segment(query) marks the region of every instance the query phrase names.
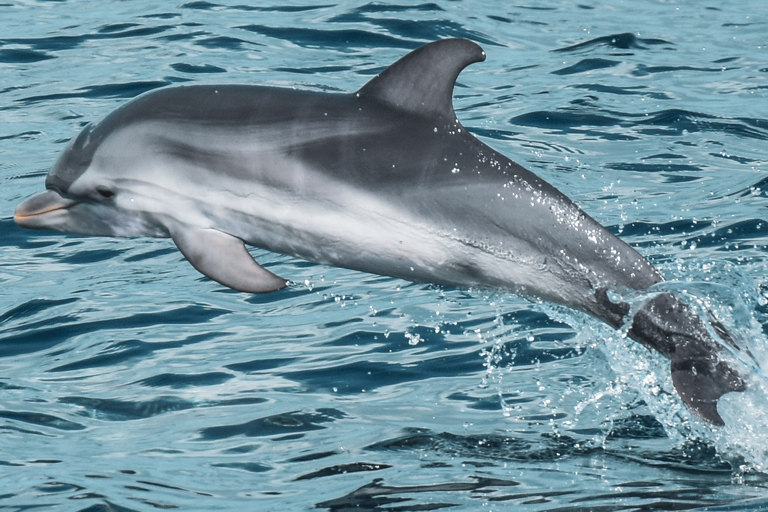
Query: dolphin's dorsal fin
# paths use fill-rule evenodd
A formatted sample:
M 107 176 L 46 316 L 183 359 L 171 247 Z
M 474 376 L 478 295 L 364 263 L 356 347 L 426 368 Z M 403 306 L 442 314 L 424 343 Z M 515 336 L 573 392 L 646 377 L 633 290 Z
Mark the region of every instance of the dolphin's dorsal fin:
M 357 93 L 360 97 L 373 98 L 398 108 L 426 115 L 436 115 L 454 118 L 452 99 L 454 84 L 460 72 L 470 64 L 485 60 L 485 53 L 479 45 L 464 39 L 446 39 L 427 44 L 413 51 L 393 64 L 362 87 Z

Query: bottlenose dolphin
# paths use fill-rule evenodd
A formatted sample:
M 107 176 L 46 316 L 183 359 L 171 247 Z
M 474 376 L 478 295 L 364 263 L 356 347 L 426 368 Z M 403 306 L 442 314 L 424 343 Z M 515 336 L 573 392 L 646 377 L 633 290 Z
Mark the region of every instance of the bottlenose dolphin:
M 596 222 L 556 188 L 475 138 L 458 121 L 451 102 L 455 80 L 466 65 L 486 59 L 483 50 L 472 41 L 449 39 L 428 44 L 406 55 L 353 94 L 333 94 L 246 85 L 189 85 L 164 88 L 143 94 L 122 106 L 96 124 L 90 124 L 68 145 L 45 179 L 47 191 L 24 202 L 15 211 L 17 225 L 89 235 L 170 237 L 184 256 L 201 274 L 236 290 L 258 293 L 282 289 L 287 281 L 258 265 L 247 251 L 244 243 L 316 262 L 415 281 L 462 287 L 486 287 L 508 290 L 578 309 L 617 328 L 632 321 L 627 332 L 632 338 L 670 358 L 673 383 L 684 402 L 702 419 L 722 425 L 716 406 L 721 394 L 746 388 L 742 379 L 720 356 L 721 350 L 702 319 L 674 294 L 657 293 L 633 315 L 617 294 L 646 289 L 664 280 L 660 273 L 641 255 Z

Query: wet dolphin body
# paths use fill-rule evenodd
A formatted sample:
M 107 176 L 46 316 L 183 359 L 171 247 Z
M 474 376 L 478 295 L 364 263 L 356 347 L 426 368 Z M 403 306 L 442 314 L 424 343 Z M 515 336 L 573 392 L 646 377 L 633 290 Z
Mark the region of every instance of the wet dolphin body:
M 618 328 L 630 320 L 629 336 L 670 359 L 674 384 L 683 401 L 699 416 L 717 425 L 723 423 L 715 405 L 722 394 L 745 389 L 742 379 L 719 356 L 720 350 L 703 321 L 686 304 L 670 293 L 657 294 L 629 319 L 630 306 L 611 293 L 646 289 L 664 279 L 648 261 L 597 223 L 557 189 L 476 139 L 457 121 L 451 101 L 455 80 L 465 66 L 486 59 L 483 50 L 471 41 L 452 39 L 431 43 L 403 57 L 354 94 L 332 94 L 245 85 L 193 85 L 159 89 L 135 98 L 96 124 L 89 124 L 68 146 L 45 179 L 48 191 L 23 202 L 14 215 L 19 226 L 91 235 L 171 237 L 186 259 L 200 272 L 223 285 L 245 292 L 266 292 L 283 288 L 287 282 L 254 262 L 243 243 L 317 262 L 416 281 L 463 287 L 488 287 L 507 290 L 576 308 Z

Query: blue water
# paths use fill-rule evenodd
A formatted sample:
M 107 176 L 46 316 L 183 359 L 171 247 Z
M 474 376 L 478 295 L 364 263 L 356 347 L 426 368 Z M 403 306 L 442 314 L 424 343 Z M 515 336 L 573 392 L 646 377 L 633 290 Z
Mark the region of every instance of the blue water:
M 186 3 L 27 0 L 0 5 L 0 509 L 96 511 L 203 510 L 513 510 L 517 511 L 764 510 L 768 507 L 768 409 L 764 369 L 768 367 L 768 164 L 768 4 L 761 0 L 709 4 L 695 1 L 568 2 L 552 1 L 521 3 L 440 1 L 413 6 L 359 1 L 256 4 L 197 1 Z M 257 261 L 298 284 L 262 297 L 233 292 L 198 275 L 168 240 L 90 238 L 18 229 L 11 218 L 18 203 L 43 189 L 44 176 L 65 144 L 86 123 L 101 118 L 129 98 L 156 87 L 185 82 L 269 84 L 323 91 L 353 91 L 410 49 L 442 37 L 465 37 L 481 43 L 489 57 L 461 74 L 455 100 L 458 116 L 473 133 L 552 183 L 659 266 L 675 291 L 691 296 L 715 312 L 754 357 L 742 357 L 751 389 L 721 400 L 725 428 L 705 426 L 683 407 L 671 387 L 667 363 L 597 322 L 564 309 L 501 294 L 433 287 L 318 265 L 255 249 Z

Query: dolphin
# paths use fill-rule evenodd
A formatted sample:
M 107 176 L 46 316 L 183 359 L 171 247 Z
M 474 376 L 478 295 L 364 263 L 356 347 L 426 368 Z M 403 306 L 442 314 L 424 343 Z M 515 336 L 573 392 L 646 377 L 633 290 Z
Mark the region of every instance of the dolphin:
M 656 293 L 636 312 L 620 296 L 625 292 L 644 291 L 664 280 L 651 263 L 595 221 L 552 185 L 475 138 L 458 120 L 451 103 L 455 81 L 466 65 L 485 60 L 485 52 L 475 43 L 461 39 L 445 39 L 425 45 L 397 61 L 353 94 L 327 93 L 250 85 L 186 85 L 156 89 L 129 101 L 96 124 L 88 124 L 65 149 L 45 179 L 46 191 L 23 202 L 15 211 L 15 223 L 26 228 L 55 230 L 85 235 L 170 237 L 191 265 L 210 279 L 241 292 L 261 293 L 282 289 L 288 282 L 259 265 L 248 252 L 245 244 L 329 265 L 438 285 L 501 289 L 575 308 L 627 333 L 633 339 L 671 359 L 672 381 L 683 402 L 699 417 L 722 426 L 716 400 L 727 392 L 745 390 L 745 382 L 721 355 L 720 345 L 711 334 L 715 319 L 703 319 L 680 298 L 670 293 Z

